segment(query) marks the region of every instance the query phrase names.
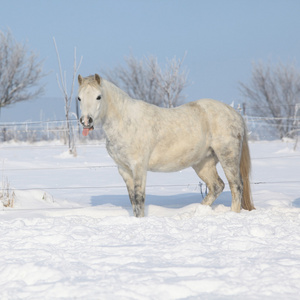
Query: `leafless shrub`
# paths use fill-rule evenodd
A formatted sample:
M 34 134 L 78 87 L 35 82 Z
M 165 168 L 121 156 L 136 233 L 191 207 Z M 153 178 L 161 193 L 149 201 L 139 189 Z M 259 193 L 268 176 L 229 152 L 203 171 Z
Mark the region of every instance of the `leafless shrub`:
M 73 97 L 75 81 L 76 75 L 79 69 L 80 65 L 82 61 L 82 56 L 77 66 L 76 49 L 75 47 L 74 50 L 74 55 L 73 72 L 70 93 L 68 93 L 68 91 L 66 77 L 66 71 L 63 72 L 60 58 L 58 48 L 54 37 L 53 39 L 54 43 L 58 61 L 59 71 L 59 75 L 57 75 L 57 79 L 58 85 L 62 93 L 64 98 L 65 108 L 65 114 L 67 126 L 67 134 L 68 140 L 69 152 L 75 156 L 77 155 L 75 141 L 74 130 L 72 124 L 70 120 L 70 110 Z
M 256 63 L 258 64 L 253 64 L 252 77 L 249 84 L 240 83 L 240 90 L 242 94 L 250 103 L 252 115 L 257 116 L 265 117 L 271 128 L 274 128 L 277 132 L 280 138 L 291 135 L 291 133 L 295 131 L 295 112 L 296 104 L 300 102 L 300 74 L 294 64 L 286 64 L 280 63 L 274 66 L 270 64 Z
M 156 58 L 152 56 L 140 60 L 131 55 L 131 56 L 125 58 L 126 66 L 120 65 L 113 69 L 103 72 L 108 80 L 113 82 L 128 93 L 133 98 L 140 99 L 161 107 L 173 107 L 179 105 L 186 98 L 182 94 L 184 88 L 188 85 L 187 80 L 187 71 L 182 69 L 182 64 L 184 59 L 177 59 L 175 56 L 172 60 L 168 60 L 164 69 L 160 67 Z
M 38 86 L 40 79 L 46 75 L 42 72 L 43 62 L 38 60 L 38 55 L 32 51 L 29 53 L 25 44 L 19 43 L 14 39 L 10 31 L 9 30 L 6 34 L 0 30 L 0 108 L 14 103 L 32 99 L 42 94 L 45 88 Z

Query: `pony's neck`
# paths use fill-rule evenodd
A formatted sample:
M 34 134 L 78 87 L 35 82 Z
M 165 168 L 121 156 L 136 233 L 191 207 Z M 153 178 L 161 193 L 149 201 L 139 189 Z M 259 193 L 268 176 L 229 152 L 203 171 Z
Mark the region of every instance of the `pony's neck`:
M 106 90 L 109 95 L 110 95 L 114 98 L 130 98 L 130 96 L 129 95 L 114 84 L 106 80 L 103 80 L 103 83 Z
M 112 83 L 104 79 L 103 84 L 105 90 L 106 106 L 105 111 L 102 117 L 101 117 L 104 130 L 107 126 L 106 131 L 111 124 L 116 124 L 122 120 L 122 116 L 124 113 L 125 108 L 133 99 L 130 98 L 129 95 Z

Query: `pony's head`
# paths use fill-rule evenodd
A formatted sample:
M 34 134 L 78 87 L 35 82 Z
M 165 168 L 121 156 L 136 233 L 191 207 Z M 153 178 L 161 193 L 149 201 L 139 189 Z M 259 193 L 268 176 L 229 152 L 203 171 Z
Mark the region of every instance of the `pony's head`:
M 83 127 L 83 135 L 86 136 L 88 135 L 89 131 L 94 129 L 94 125 L 100 120 L 101 102 L 102 95 L 101 90 L 102 79 L 98 74 L 94 74 L 96 75 L 83 78 L 80 74 L 78 77 L 79 88 L 78 95 L 78 100 L 80 103 L 81 113 L 80 122 Z

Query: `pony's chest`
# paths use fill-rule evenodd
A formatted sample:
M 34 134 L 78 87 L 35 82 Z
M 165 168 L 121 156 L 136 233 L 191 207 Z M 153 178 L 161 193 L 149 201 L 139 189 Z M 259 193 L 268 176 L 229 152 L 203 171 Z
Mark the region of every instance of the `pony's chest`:
M 113 141 L 109 140 L 107 140 L 106 143 L 106 147 L 108 152 L 111 157 L 115 162 L 118 165 L 122 165 L 125 163 L 126 165 L 127 158 L 126 149 L 125 145 L 124 145 L 120 143 L 114 143 Z

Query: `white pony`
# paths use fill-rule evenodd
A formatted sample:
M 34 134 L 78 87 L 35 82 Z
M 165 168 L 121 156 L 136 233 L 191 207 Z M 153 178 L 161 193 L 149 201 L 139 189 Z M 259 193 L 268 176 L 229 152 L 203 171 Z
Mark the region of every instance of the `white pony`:
M 106 137 L 106 145 L 108 152 L 117 164 L 119 172 L 126 184 L 135 217 L 144 217 L 145 190 L 147 171 L 162 172 L 171 172 L 178 171 L 191 166 L 202 180 L 207 184 L 209 191 L 202 204 L 211 205 L 224 189 L 224 183 L 217 173 L 216 164 L 220 162 L 230 186 L 232 197 L 231 209 L 235 212 L 240 212 L 241 207 L 247 210 L 254 209 L 251 198 L 249 177 L 250 173 L 250 159 L 246 127 L 242 116 L 231 107 L 223 103 L 209 99 L 204 99 L 188 103 L 175 108 L 161 108 L 130 97 L 123 91 L 97 74 L 85 78 L 78 76 L 79 87 L 78 98 L 81 108 L 82 116 L 80 120 L 83 127 L 83 135 L 88 135 L 89 131 L 94 129 L 94 124 L 101 123 Z

